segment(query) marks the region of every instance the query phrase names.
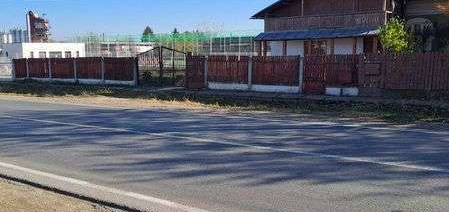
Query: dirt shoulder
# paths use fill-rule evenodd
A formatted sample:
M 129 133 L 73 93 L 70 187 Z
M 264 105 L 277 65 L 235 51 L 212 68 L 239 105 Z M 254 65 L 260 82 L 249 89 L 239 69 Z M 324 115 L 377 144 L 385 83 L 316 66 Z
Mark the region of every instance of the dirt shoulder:
M 293 99 L 289 101 L 282 101 L 282 98 L 265 98 L 261 100 L 253 97 L 244 99 L 238 97 L 243 94 L 237 92 L 234 96 L 222 95 L 218 92 L 210 92 L 206 95 L 202 95 L 202 92 L 189 92 L 181 90 L 172 91 L 162 89 L 96 86 L 39 83 L 35 82 L 11 82 L 9 83 L 0 83 L 0 98 L 11 100 L 17 99 L 29 101 L 94 105 L 135 109 L 164 109 L 193 110 L 213 113 L 246 115 L 253 116 L 264 116 L 264 118 L 281 117 L 297 118 L 299 120 L 344 121 L 361 123 L 372 122 L 378 123 L 382 122 L 397 125 L 429 125 L 429 127 L 449 123 L 449 109 L 431 106 L 387 103 L 380 101 L 376 103 L 369 103 L 333 100 Z M 263 96 L 266 94 L 258 94 Z
M 85 212 L 120 212 L 122 211 L 110 208 L 66 196 L 43 190 L 26 185 L 6 180 L 0 179 L 0 208 L 2 212 L 49 212 L 53 211 L 76 212 L 82 211 Z

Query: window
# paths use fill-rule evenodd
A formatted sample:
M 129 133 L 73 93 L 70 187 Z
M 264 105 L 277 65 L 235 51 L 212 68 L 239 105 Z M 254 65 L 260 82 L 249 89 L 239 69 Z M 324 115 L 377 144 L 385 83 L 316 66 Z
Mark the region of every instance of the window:
M 39 58 L 46 58 L 47 57 L 47 53 L 43 51 L 42 51 L 40 52 L 39 53 Z
M 65 54 L 65 58 L 71 58 L 72 56 L 71 52 L 70 51 L 66 51 Z
M 30 53 L 30 58 L 34 58 L 34 52 L 32 50 Z
M 50 52 L 50 58 L 62 58 L 62 52 Z
M 325 40 L 313 40 L 311 41 L 306 41 L 305 44 L 305 54 L 318 55 L 326 55 L 327 53 L 327 41 Z

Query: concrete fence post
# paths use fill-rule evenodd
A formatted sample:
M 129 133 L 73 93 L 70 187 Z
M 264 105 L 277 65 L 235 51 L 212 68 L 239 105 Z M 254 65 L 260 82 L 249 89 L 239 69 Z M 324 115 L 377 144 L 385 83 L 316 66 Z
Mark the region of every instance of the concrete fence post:
M 26 67 L 26 78 L 29 79 L 30 77 L 30 73 L 29 62 L 28 58 L 25 59 Z
M 16 69 L 14 60 L 11 60 L 11 75 L 12 81 L 16 81 Z
M 104 85 L 105 83 L 105 64 L 104 57 L 101 57 L 101 80 Z
M 77 67 L 76 58 L 73 58 L 73 63 L 74 77 L 74 83 L 77 83 L 78 81 Z
M 252 86 L 253 82 L 252 84 L 253 72 L 253 58 L 252 54 L 249 58 L 248 63 L 248 90 L 252 90 Z
M 48 73 L 49 71 L 48 75 L 50 80 L 52 79 L 52 69 L 51 60 L 49 57 L 48 62 Z
M 204 69 L 204 84 L 207 89 L 208 87 L 208 56 L 205 56 Z
M 134 86 L 138 86 L 139 75 L 138 66 L 138 59 L 137 57 L 133 59 L 134 64 L 133 69 L 133 78 Z
M 299 60 L 299 93 L 302 94 L 304 93 L 304 69 L 305 71 L 304 62 L 304 57 L 301 57 L 300 55 Z

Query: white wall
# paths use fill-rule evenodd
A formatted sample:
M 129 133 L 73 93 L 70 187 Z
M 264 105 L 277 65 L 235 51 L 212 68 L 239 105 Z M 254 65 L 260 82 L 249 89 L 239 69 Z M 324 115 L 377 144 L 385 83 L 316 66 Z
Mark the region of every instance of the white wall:
M 340 38 L 334 40 L 334 54 L 339 55 L 347 55 L 353 53 L 353 38 Z M 304 41 L 299 40 L 287 41 L 287 56 L 293 56 L 304 55 Z M 271 48 L 271 56 L 283 56 L 283 41 L 270 41 L 269 44 Z M 357 47 L 356 54 L 362 54 L 364 49 L 364 43 L 362 37 L 357 38 Z M 332 48 L 328 45 L 328 53 L 330 54 Z M 330 40 L 329 39 L 327 44 L 330 44 Z
M 283 56 L 283 42 L 281 41 L 270 41 L 269 43 L 271 50 L 271 56 Z
M 334 54 L 339 55 L 344 55 L 353 54 L 353 38 L 343 38 L 339 39 L 335 39 L 334 42 L 335 46 L 334 50 Z M 364 45 L 363 38 L 359 37 L 361 38 L 357 38 L 357 46 L 356 53 L 358 54 L 362 54 L 364 49 Z
M 292 40 L 294 41 L 287 41 L 287 56 L 293 56 L 304 55 L 304 41 L 296 40 Z M 283 56 L 283 41 L 270 41 L 269 44 L 271 48 L 271 55 L 274 56 Z
M 304 41 L 294 40 L 296 41 L 288 41 L 287 44 L 287 55 L 290 56 L 300 56 L 298 55 L 304 56 Z
M 65 57 L 65 53 L 66 51 L 70 51 L 72 57 L 76 57 L 76 53 L 78 50 L 79 54 L 79 57 L 85 57 L 86 53 L 85 52 L 85 44 L 83 43 L 23 43 L 23 57 L 26 58 L 30 58 L 31 56 L 31 52 L 35 53 L 34 54 L 34 58 L 38 58 L 39 56 L 39 52 L 46 52 L 47 57 L 49 57 L 51 51 L 52 52 L 62 52 L 62 57 L 64 58 Z

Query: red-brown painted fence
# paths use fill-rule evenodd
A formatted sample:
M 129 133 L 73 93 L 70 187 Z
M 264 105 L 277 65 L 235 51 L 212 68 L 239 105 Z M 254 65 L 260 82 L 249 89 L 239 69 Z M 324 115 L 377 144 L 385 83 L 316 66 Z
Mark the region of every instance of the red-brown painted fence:
M 27 66 L 27 60 L 25 59 L 14 59 L 13 61 L 15 72 L 15 77 L 18 78 L 26 78 L 27 76 L 27 70 L 26 72 Z
M 36 79 L 51 79 L 56 80 L 60 79 L 67 80 L 87 80 L 116 81 L 131 82 L 137 83 L 135 76 L 138 76 L 137 63 L 137 58 L 48 58 L 36 59 L 30 58 L 32 59 L 21 59 L 13 60 L 15 76 L 18 79 L 30 77 Z
M 359 86 L 363 88 L 373 88 L 389 90 L 410 90 L 433 91 L 449 91 L 449 54 L 445 53 L 425 53 L 423 54 L 407 54 L 365 55 L 360 59 L 359 66 Z
M 76 58 L 77 74 L 79 79 L 102 79 L 102 70 L 101 72 L 102 66 L 102 58 Z
M 315 93 L 320 94 L 324 93 L 326 86 L 352 86 L 357 85 L 357 68 L 358 60 L 359 56 L 353 55 L 325 55 L 323 56 L 306 56 L 304 64 L 304 91 L 307 93 Z
M 53 78 L 64 79 L 70 79 L 74 78 L 74 63 L 72 58 L 62 59 L 63 58 L 55 60 L 50 60 L 51 68 L 52 72 L 52 76 Z
M 128 81 L 132 81 L 134 77 L 134 69 L 137 65 L 137 63 L 136 59 L 132 58 L 104 58 L 105 72 L 105 80 L 113 80 Z
M 248 83 L 248 65 L 249 57 L 245 56 L 240 57 L 236 56 L 208 56 L 208 81 L 214 82 L 231 83 Z
M 48 68 L 49 64 L 48 59 L 28 59 L 29 75 L 30 77 L 35 78 L 48 78 L 50 77 Z
M 358 87 L 362 89 L 399 90 L 440 91 L 449 91 L 449 53 L 423 53 L 421 54 L 396 54 L 374 55 L 340 55 L 308 56 L 304 58 L 303 88 L 305 93 L 324 94 L 326 86 Z M 300 72 L 300 57 L 254 57 L 250 59 L 242 56 L 240 60 L 235 57 L 210 57 L 208 61 L 207 77 L 209 82 L 240 83 L 248 82 L 248 72 L 250 62 L 252 66 L 251 85 L 278 85 L 299 86 Z M 187 77 L 195 89 L 205 87 L 205 57 L 200 56 L 194 57 L 187 57 L 188 69 Z
M 299 57 L 263 57 L 259 56 L 253 58 L 253 70 L 252 74 L 253 84 L 266 85 L 272 85 L 295 86 L 299 86 L 299 76 L 300 62 Z
M 206 87 L 205 80 L 205 64 L 206 58 L 203 56 L 197 56 L 187 55 L 186 58 L 186 62 L 185 87 L 189 89 L 201 89 Z

